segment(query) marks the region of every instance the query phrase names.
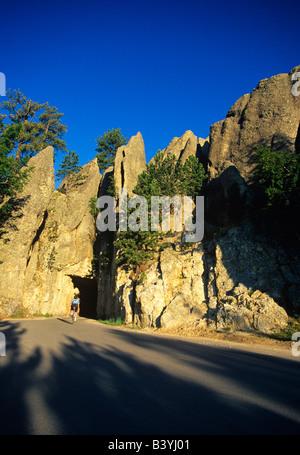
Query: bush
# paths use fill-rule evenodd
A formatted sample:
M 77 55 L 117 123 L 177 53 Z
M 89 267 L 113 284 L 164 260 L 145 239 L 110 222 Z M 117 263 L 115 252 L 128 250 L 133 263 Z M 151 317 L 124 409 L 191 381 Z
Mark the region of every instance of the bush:
M 206 176 L 202 164 L 198 162 L 196 157 L 190 156 L 183 165 L 178 161 L 174 155 L 165 155 L 159 151 L 155 157 L 154 162 L 147 165 L 147 169 L 139 175 L 137 184 L 133 191 L 138 195 L 146 198 L 148 205 L 148 231 L 140 231 L 135 232 L 128 230 L 125 232 L 118 232 L 116 241 L 114 243 L 118 250 L 117 263 L 126 265 L 132 267 L 136 267 L 154 258 L 156 253 L 165 247 L 161 242 L 162 233 L 150 230 L 151 216 L 151 196 L 165 196 L 172 197 L 176 195 L 182 196 L 186 195 L 194 197 L 199 194 Z
M 206 177 L 204 169 L 195 156 L 190 156 L 183 165 L 174 155 L 165 155 L 159 150 L 154 158 L 154 162 L 147 165 L 147 169 L 138 176 L 138 181 L 134 191 L 135 194 L 146 197 L 149 205 L 152 196 L 167 196 L 171 197 L 175 195 L 187 196 L 195 197 L 201 190 L 204 181 Z
M 285 150 L 279 151 L 274 151 L 268 147 L 257 148 L 254 159 L 257 164 L 254 174 L 254 179 L 259 182 L 264 190 L 266 197 L 266 207 L 270 209 L 287 207 L 299 200 L 300 180 L 300 159 L 298 155 Z

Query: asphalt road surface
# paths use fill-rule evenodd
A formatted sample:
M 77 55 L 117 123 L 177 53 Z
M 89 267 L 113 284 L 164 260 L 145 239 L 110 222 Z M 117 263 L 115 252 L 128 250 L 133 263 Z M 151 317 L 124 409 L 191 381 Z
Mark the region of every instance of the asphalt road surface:
M 117 329 L 100 324 L 96 321 L 81 318 L 72 326 L 68 318 L 0 321 L 0 332 L 4 333 L 6 342 L 6 356 L 0 357 L 0 401 L 1 405 L 0 434 L 37 435 L 240 435 L 280 434 L 291 435 L 300 433 L 300 357 L 294 357 L 287 351 L 282 355 L 276 352 L 265 353 L 258 345 L 248 351 L 235 344 L 175 338 Z

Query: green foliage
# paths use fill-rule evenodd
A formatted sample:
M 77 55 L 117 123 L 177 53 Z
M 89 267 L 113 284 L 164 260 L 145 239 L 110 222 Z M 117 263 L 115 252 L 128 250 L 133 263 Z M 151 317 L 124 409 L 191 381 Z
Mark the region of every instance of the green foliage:
M 103 173 L 108 167 L 113 166 L 115 155 L 118 148 L 119 147 L 126 144 L 127 140 L 123 135 L 120 128 L 114 129 L 109 130 L 96 140 L 97 144 L 96 150 L 97 152 L 97 158 L 100 172 Z
M 118 256 L 116 260 L 117 264 L 124 265 L 134 268 L 149 261 L 155 257 L 155 252 L 158 251 L 159 245 L 158 241 L 159 239 L 159 232 L 143 231 L 134 232 L 129 230 L 125 232 L 118 232 L 117 239 L 114 243 L 118 250 Z
M 123 326 L 124 324 L 124 320 L 120 317 L 116 318 L 112 318 L 103 320 L 102 319 L 98 319 L 98 320 L 100 323 L 115 326 Z
M 138 284 L 142 284 L 146 282 L 147 280 L 147 276 L 145 272 L 143 271 L 140 275 L 138 279 Z
M 29 179 L 32 168 L 25 167 L 31 157 L 49 145 L 53 146 L 55 151 L 59 150 L 65 152 L 66 150 L 66 145 L 62 138 L 67 130 L 66 126 L 61 124 L 61 117 L 64 115 L 59 113 L 55 107 L 50 107 L 48 103 L 40 104 L 31 100 L 23 95 L 20 90 L 7 90 L 7 99 L 0 104 L 0 109 L 3 112 L 0 116 L 0 218 L 2 223 L 14 215 L 21 209 L 25 202 L 16 196 L 22 191 Z
M 91 263 L 92 273 L 93 277 L 97 277 L 98 276 L 99 266 L 99 256 L 95 255 L 94 255 L 92 260 Z
M 57 241 L 58 237 L 58 223 L 57 221 L 53 221 L 49 224 L 48 229 L 48 240 L 55 243 Z
M 76 151 L 68 151 L 65 155 L 60 166 L 58 171 L 56 175 L 57 180 L 60 180 L 68 176 L 73 175 L 74 175 L 80 171 L 82 167 L 79 164 L 79 155 L 74 152 Z
M 138 176 L 138 182 L 134 190 L 136 194 L 146 197 L 148 204 L 150 204 L 151 196 L 167 196 L 171 197 L 175 195 L 185 195 L 195 197 L 200 191 L 206 177 L 204 169 L 195 156 L 190 156 L 183 165 L 174 155 L 165 155 L 160 151 L 154 156 L 154 162 L 147 165 L 147 169 Z
M 300 321 L 299 316 L 294 317 L 296 318 L 290 318 L 286 327 L 279 332 L 272 334 L 272 338 L 274 338 L 281 341 L 291 341 L 292 337 L 294 333 L 300 332 Z
M 107 190 L 107 194 L 115 198 L 117 197 L 117 191 L 115 181 L 115 179 L 112 174 L 109 178 L 109 182 Z
M 47 265 L 47 267 L 51 270 L 53 270 L 53 268 L 55 261 L 57 253 L 57 252 L 54 246 L 53 246 L 48 258 Z
M 178 194 L 178 182 L 180 178 L 180 167 L 177 163 L 176 159 L 174 155 L 165 155 L 159 150 L 154 158 L 154 162 L 147 165 L 147 169 L 138 176 L 138 181 L 134 191 L 137 194 L 146 198 L 149 205 L 151 201 L 151 196 L 158 196 L 162 195 L 171 197 L 176 194 Z
M 148 231 L 140 231 L 135 232 L 128 230 L 125 232 L 118 232 L 115 244 L 118 250 L 118 255 L 117 262 L 133 268 L 145 263 L 155 257 L 155 254 L 166 246 L 161 241 L 162 234 L 156 231 L 151 231 L 150 228 L 151 219 L 150 215 L 151 211 L 151 196 L 167 196 L 171 197 L 177 195 L 196 196 L 200 191 L 206 176 L 203 167 L 194 156 L 190 156 L 183 165 L 178 161 L 174 155 L 165 155 L 159 151 L 155 157 L 154 162 L 148 165 L 146 170 L 139 175 L 137 184 L 133 191 L 137 195 L 145 197 L 148 203 Z M 130 210 L 127 215 L 130 215 Z
M 181 172 L 182 179 L 181 182 L 181 187 L 179 183 L 180 194 L 186 195 L 190 196 L 194 198 L 199 194 L 203 186 L 203 184 L 207 177 L 203 166 L 194 155 L 190 155 L 182 167 Z
M 99 210 L 96 206 L 97 202 L 97 196 L 93 196 L 95 197 L 90 198 L 89 202 L 90 212 L 95 219 L 96 219 L 99 212 Z
M 4 129 L 3 123 L 0 121 L 0 129 L 2 133 L 0 137 L 0 219 L 2 222 L 11 216 L 14 211 L 18 209 L 18 203 L 15 199 L 18 193 L 22 191 L 29 178 L 32 168 L 24 168 L 23 166 L 27 160 L 17 161 L 11 154 L 20 131 L 21 125 L 19 124 L 15 125 L 11 125 Z
M 20 90 L 7 90 L 7 96 L 8 100 L 1 103 L 0 107 L 4 112 L 0 117 L 3 122 L 3 133 L 12 125 L 19 125 L 18 135 L 15 137 L 13 150 L 14 156 L 17 161 L 27 157 L 31 157 L 49 145 L 53 146 L 54 150 L 67 151 L 66 144 L 62 138 L 67 131 L 67 127 L 61 124 L 61 118 L 63 114 L 59 113 L 56 107 L 50 107 L 48 103 L 40 104 L 31 100 L 23 95 Z
M 20 308 L 22 309 L 17 310 L 17 311 L 9 317 L 13 318 L 25 318 L 26 316 L 25 311 L 24 313 L 24 309 Z
M 267 200 L 266 204 L 267 208 L 276 208 L 289 206 L 291 202 L 298 198 L 299 201 L 300 179 L 300 157 L 294 153 L 285 150 L 279 151 L 274 151 L 268 147 L 258 148 L 255 155 L 255 161 L 257 164 L 254 174 L 255 180 L 259 182 L 263 188 L 265 192 Z

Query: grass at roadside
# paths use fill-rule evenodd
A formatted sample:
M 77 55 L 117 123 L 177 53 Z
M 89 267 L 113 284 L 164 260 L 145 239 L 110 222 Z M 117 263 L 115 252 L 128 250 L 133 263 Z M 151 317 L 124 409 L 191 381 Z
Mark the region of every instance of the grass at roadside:
M 295 318 L 290 318 L 286 327 L 287 328 L 282 329 L 280 332 L 272 334 L 270 337 L 280 341 L 291 341 L 292 339 L 292 335 L 295 333 L 300 332 L 300 316 L 299 316 Z
M 120 317 L 116 318 L 111 318 L 103 320 L 104 319 L 98 319 L 98 323 L 99 321 L 100 323 L 112 326 L 122 327 L 132 329 L 138 329 L 138 327 L 136 325 L 132 324 L 126 324 L 124 320 Z
M 105 320 L 101 319 L 98 319 L 98 323 L 99 322 L 103 324 L 115 326 L 123 326 L 125 324 L 123 320 L 119 317 L 120 318 L 110 318 Z

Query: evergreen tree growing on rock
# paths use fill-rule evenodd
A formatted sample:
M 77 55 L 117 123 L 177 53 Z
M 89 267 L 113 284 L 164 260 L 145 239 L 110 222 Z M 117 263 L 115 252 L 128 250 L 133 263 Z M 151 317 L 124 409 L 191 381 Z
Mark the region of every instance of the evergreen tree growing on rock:
M 97 157 L 100 173 L 103 173 L 108 167 L 113 166 L 116 153 L 119 147 L 126 144 L 127 140 L 123 135 L 120 128 L 114 129 L 109 130 L 96 140 L 97 144 L 97 148 L 96 149 L 97 153 Z
M 26 166 L 29 159 L 48 146 L 52 146 L 55 152 L 67 152 L 67 147 L 63 137 L 67 130 L 67 127 L 61 123 L 62 113 L 59 113 L 56 107 L 52 107 L 47 103 L 39 103 L 28 98 L 19 90 L 8 90 L 6 95 L 7 99 L 0 104 L 0 217 L 2 223 L 9 218 L 12 214 L 20 209 L 20 201 L 17 197 L 30 177 L 30 169 Z
M 7 93 L 8 100 L 1 103 L 0 108 L 4 113 L 0 115 L 3 125 L 3 135 L 11 125 L 19 125 L 18 135 L 15 137 L 14 146 L 11 152 L 16 160 L 24 164 L 24 160 L 27 160 L 51 144 L 55 151 L 67 152 L 67 147 L 63 137 L 68 128 L 60 122 L 63 114 L 59 113 L 56 107 L 52 107 L 47 103 L 40 104 L 24 96 L 20 90 L 9 91 Z
M 0 121 L 0 133 L 1 131 L 0 140 L 0 223 L 7 219 L 17 207 L 18 203 L 16 199 L 17 194 L 21 192 L 24 186 L 27 182 L 30 176 L 31 169 L 27 167 L 23 167 L 20 162 L 15 159 L 11 154 L 12 151 L 19 136 L 21 125 L 19 124 L 11 125 L 4 130 L 3 122 Z
M 137 195 L 145 197 L 148 205 L 148 231 L 138 230 L 134 232 L 129 229 L 124 232 L 118 232 L 115 244 L 118 250 L 117 263 L 122 264 L 134 268 L 154 258 L 156 253 L 164 247 L 163 238 L 166 233 L 155 231 L 151 231 L 150 227 L 151 221 L 151 196 L 189 196 L 194 197 L 199 194 L 203 185 L 206 175 L 203 166 L 194 156 L 190 156 L 183 165 L 174 155 L 164 155 L 160 150 L 155 157 L 154 162 L 149 164 L 146 170 L 141 173 L 138 177 L 138 181 L 133 191 Z M 127 214 L 130 215 L 130 209 Z
M 60 166 L 58 171 L 56 175 L 57 180 L 60 180 L 68 176 L 73 175 L 80 171 L 81 167 L 79 164 L 79 155 L 74 152 L 76 151 L 68 151 L 65 155 Z

